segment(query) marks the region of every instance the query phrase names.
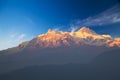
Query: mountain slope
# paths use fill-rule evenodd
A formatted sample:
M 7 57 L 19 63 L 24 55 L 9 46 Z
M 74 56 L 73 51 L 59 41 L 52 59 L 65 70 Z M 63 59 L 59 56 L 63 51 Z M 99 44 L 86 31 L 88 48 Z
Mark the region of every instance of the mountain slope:
M 95 57 L 102 53 L 106 51 L 117 49 L 120 49 L 119 47 L 120 43 L 120 39 L 118 38 L 115 39 L 108 35 L 100 35 L 89 29 L 89 28 L 84 27 L 79 30 L 75 32 L 65 32 L 59 31 L 47 30 L 49 31 L 45 34 L 40 35 L 29 41 L 21 43 L 16 47 L 12 48 L 2 51 L 0 51 L 0 74 L 3 73 L 18 69 L 32 65 L 45 65 L 52 64 L 61 65 L 71 63 L 87 64 L 91 62 Z
M 120 78 L 120 61 L 119 63 L 120 59 L 120 49 L 116 49 L 114 50 L 108 51 L 101 54 L 96 57 L 95 58 L 91 63 L 87 64 L 72 64 L 56 65 L 50 65 L 38 66 L 34 66 L 24 67 L 26 68 L 16 70 L 9 73 L 3 74 L 5 75 L 0 75 L 0 80 L 30 80 L 36 79 L 37 80 L 50 80 L 50 79 L 54 80 L 58 79 L 56 80 L 67 80 L 65 79 L 70 80 L 75 80 L 73 79 L 78 80 L 119 80 Z
M 9 52 L 13 53 L 18 52 L 25 49 L 31 50 L 34 49 L 40 49 L 51 48 L 66 47 L 82 46 L 99 46 L 114 47 L 120 47 L 120 38 L 113 38 L 109 35 L 104 35 L 106 34 L 100 35 L 98 34 L 92 30 L 86 27 L 84 27 L 80 28 L 78 31 L 72 32 L 65 32 L 59 31 L 47 30 L 49 31 L 45 34 L 42 34 L 36 37 L 29 41 L 24 42 L 18 45 L 17 47 L 8 49 L 7 51 L 5 50 L 1 52 L 4 53 L 8 53 L 6 52 L 11 53 Z
M 29 48 L 52 48 L 59 47 L 74 46 L 89 45 L 99 46 L 114 47 L 120 47 L 120 39 L 118 38 L 115 39 L 113 38 L 109 35 L 104 35 L 106 34 L 100 35 L 86 27 L 82 27 L 82 28 L 75 32 L 65 32 L 59 31 L 47 30 L 49 31 L 45 34 L 42 34 L 38 36 L 30 41 L 28 43 L 26 47 Z

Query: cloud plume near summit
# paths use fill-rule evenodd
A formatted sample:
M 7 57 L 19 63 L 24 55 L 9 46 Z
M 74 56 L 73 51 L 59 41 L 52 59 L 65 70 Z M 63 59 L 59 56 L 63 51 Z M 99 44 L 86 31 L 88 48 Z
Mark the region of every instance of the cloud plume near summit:
M 114 7 L 108 9 L 101 13 L 97 15 L 89 17 L 85 19 L 76 21 L 75 25 L 80 26 L 102 26 L 111 24 L 116 23 L 120 23 L 120 5 L 117 5 L 113 6 Z

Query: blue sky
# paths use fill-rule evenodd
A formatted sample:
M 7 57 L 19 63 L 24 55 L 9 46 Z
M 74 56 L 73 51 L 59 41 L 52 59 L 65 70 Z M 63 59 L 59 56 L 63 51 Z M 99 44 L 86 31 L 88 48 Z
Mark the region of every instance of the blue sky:
M 9 48 L 15 46 L 24 41 L 29 40 L 40 34 L 47 32 L 48 29 L 59 29 L 65 31 L 69 31 L 72 29 L 71 28 L 76 30 L 83 26 L 87 26 L 94 30 L 98 33 L 102 34 L 105 33 L 110 34 L 114 37 L 120 37 L 120 9 L 119 0 L 0 0 L 0 45 L 0 50 Z

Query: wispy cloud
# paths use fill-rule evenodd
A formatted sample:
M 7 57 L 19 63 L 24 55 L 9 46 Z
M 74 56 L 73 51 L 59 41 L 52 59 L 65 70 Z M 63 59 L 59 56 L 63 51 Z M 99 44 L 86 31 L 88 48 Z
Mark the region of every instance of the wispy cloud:
M 73 32 L 77 30 L 79 28 L 76 26 L 71 24 L 70 27 L 71 32 Z
M 21 34 L 17 36 L 15 40 L 16 41 L 21 41 L 25 36 L 26 38 L 26 34 Z
M 12 34 L 11 33 L 10 38 L 14 38 L 17 34 Z
M 1 40 L 0 50 L 6 49 L 12 47 L 16 46 L 22 42 L 26 40 L 27 37 L 26 34 L 22 33 L 21 34 L 17 33 L 13 33 L 9 35 L 3 40 Z
M 55 28 L 51 30 L 55 31 L 59 31 L 61 29 L 59 28 Z
M 12 44 L 10 45 L 18 44 L 22 42 L 26 36 L 26 34 L 16 34 L 18 33 L 9 35 L 9 40 L 5 43 L 8 44 Z
M 111 8 L 97 15 L 93 16 L 87 18 L 82 20 L 78 20 L 75 24 L 75 25 L 84 26 L 100 26 L 107 25 L 115 23 L 120 23 L 120 5 L 116 5 Z

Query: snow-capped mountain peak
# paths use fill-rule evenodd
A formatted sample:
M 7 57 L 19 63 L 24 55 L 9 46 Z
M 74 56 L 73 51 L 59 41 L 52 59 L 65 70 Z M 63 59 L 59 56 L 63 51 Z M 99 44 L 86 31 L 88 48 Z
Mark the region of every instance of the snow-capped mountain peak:
M 92 30 L 86 27 L 81 27 L 83 28 L 81 28 L 76 32 L 86 33 L 91 34 L 95 34 L 97 33 Z
M 64 32 L 56 30 L 57 31 L 49 29 L 47 33 L 43 34 L 40 35 L 30 41 L 29 42 L 27 45 L 27 47 L 38 48 L 52 48 L 56 47 L 71 46 L 79 46 L 86 45 L 101 46 L 113 47 L 115 46 L 120 47 L 120 39 L 115 39 L 113 38 L 109 35 L 104 35 L 106 34 L 100 35 L 98 34 L 92 30 L 86 27 L 83 27 L 78 30 L 79 31 L 73 32 Z

